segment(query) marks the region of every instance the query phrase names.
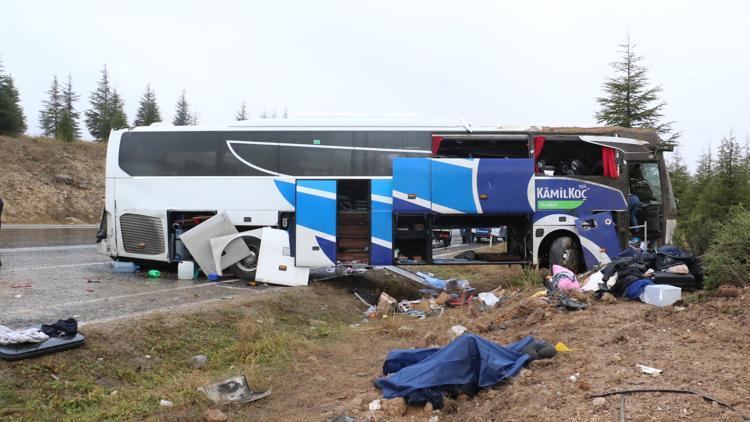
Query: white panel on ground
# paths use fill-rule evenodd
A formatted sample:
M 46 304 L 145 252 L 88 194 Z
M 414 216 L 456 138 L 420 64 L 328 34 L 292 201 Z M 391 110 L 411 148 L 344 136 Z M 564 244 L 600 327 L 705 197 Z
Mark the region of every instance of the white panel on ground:
M 262 231 L 259 255 L 256 276 L 256 281 L 287 286 L 305 286 L 308 282 L 310 269 L 306 267 L 296 267 L 294 258 L 290 254 L 290 250 L 289 237 L 287 231 L 269 228 L 263 228 Z
M 217 269 L 214 262 L 210 239 L 239 233 L 228 217 L 223 211 L 182 234 L 180 238 L 197 263 L 205 274 L 216 273 Z M 225 250 L 226 254 L 221 259 L 221 269 L 226 268 L 250 255 L 251 251 L 244 242 L 231 242 Z

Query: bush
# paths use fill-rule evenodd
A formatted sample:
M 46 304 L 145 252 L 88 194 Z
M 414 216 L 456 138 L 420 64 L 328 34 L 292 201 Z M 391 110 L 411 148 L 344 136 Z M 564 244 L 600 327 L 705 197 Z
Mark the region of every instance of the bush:
M 727 221 L 719 224 L 714 234 L 712 241 L 705 254 L 703 260 L 706 276 L 705 287 L 712 290 L 723 284 L 745 286 L 750 275 L 750 212 L 739 205 L 731 209 Z

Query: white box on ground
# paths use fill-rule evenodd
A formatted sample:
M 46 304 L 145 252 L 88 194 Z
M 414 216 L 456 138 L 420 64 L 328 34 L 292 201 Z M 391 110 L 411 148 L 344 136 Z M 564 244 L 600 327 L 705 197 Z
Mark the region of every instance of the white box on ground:
M 650 285 L 645 288 L 643 295 L 641 296 L 641 300 L 645 303 L 657 306 L 669 306 L 681 299 L 681 288 L 668 285 Z

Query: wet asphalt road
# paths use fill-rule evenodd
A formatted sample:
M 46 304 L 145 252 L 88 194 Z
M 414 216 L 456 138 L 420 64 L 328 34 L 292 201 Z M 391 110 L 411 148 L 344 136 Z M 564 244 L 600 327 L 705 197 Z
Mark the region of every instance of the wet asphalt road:
M 0 324 L 15 328 L 49 322 L 73 316 L 83 324 L 127 318 L 154 312 L 219 301 L 242 295 L 255 295 L 281 288 L 249 287 L 239 280 L 231 279 L 218 283 L 201 280 L 178 280 L 174 271 L 162 271 L 161 279 L 149 279 L 143 272 L 135 274 L 116 274 L 112 272 L 109 257 L 98 255 L 92 241 L 96 228 L 91 226 L 71 228 L 28 226 L 23 227 L 3 226 L 0 235 Z

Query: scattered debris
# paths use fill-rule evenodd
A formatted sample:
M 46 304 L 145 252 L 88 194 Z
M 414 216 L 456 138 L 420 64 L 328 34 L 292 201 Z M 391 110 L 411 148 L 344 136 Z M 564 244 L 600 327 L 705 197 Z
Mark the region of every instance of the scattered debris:
M 171 401 L 162 399 L 161 401 L 160 399 L 160 407 L 173 407 L 174 404 Z
M 562 342 L 559 342 L 555 344 L 555 350 L 558 352 L 572 352 L 573 350 L 574 349 L 570 349 L 567 345 Z
M 688 394 L 696 395 L 702 398 L 706 401 L 712 402 L 724 407 L 738 414 L 744 421 L 750 421 L 750 417 L 744 415 L 732 405 L 728 403 L 712 397 L 704 393 L 692 390 L 685 389 L 663 388 L 636 388 L 634 389 L 630 389 L 614 390 L 596 394 L 589 395 L 589 397 L 595 398 L 603 398 L 611 395 L 639 393 L 665 393 Z
M 90 288 L 86 288 L 85 291 L 90 293 L 95 292 L 95 290 Z
M 206 422 L 223 422 L 228 420 L 227 416 L 224 413 L 217 409 L 208 409 L 203 416 L 203 420 Z
M 28 288 L 32 287 L 32 283 L 30 282 L 26 282 L 28 283 L 24 283 L 12 284 L 9 286 L 12 288 Z
M 153 269 L 151 270 L 149 270 L 148 273 L 147 272 L 149 278 L 159 278 L 161 277 L 161 273 L 159 270 Z
M 198 387 L 197 390 L 205 394 L 207 398 L 220 405 L 230 403 L 245 403 L 252 402 L 270 396 L 271 390 L 263 392 L 256 392 L 249 387 L 245 376 L 243 375 L 216 383 Z
M 197 369 L 202 367 L 206 364 L 208 360 L 207 356 L 199 354 L 192 357 L 187 360 L 187 366 L 192 369 Z
M 463 334 L 463 333 L 467 331 L 467 328 L 461 325 L 455 325 L 451 327 L 451 331 L 455 336 L 459 336 Z
M 347 415 L 346 410 L 345 410 L 336 417 L 331 420 L 331 422 L 355 422 L 355 419 Z
M 87 279 L 87 283 L 101 283 L 101 280 L 95 279 Z
M 387 315 L 387 314 L 395 312 L 395 309 L 397 302 L 396 300 L 385 292 L 383 291 L 379 297 L 378 304 L 376 308 L 377 312 L 382 315 Z
M 603 397 L 595 397 L 592 402 L 594 408 L 599 408 L 604 406 L 607 404 L 607 400 Z
M 500 299 L 494 294 L 490 292 L 483 292 L 478 294 L 478 298 L 482 303 L 484 305 L 489 309 L 491 309 L 500 302 Z
M 381 401 L 378 399 L 374 399 L 376 400 L 371 401 L 368 405 L 369 410 L 374 412 L 380 410 L 381 406 Z
M 133 273 L 138 271 L 139 266 L 132 262 L 114 261 L 112 264 L 113 272 L 118 273 Z
M 407 408 L 406 400 L 402 397 L 396 397 L 391 399 L 386 399 L 381 402 L 381 409 L 386 416 L 400 417 L 406 414 Z
M 663 370 L 639 364 L 636 364 L 636 368 L 637 366 L 643 373 L 651 375 L 659 375 Z

